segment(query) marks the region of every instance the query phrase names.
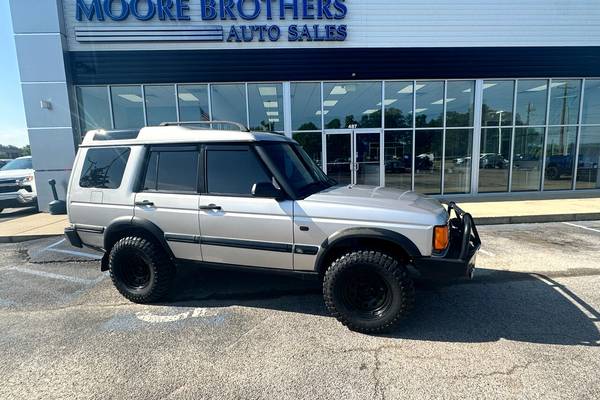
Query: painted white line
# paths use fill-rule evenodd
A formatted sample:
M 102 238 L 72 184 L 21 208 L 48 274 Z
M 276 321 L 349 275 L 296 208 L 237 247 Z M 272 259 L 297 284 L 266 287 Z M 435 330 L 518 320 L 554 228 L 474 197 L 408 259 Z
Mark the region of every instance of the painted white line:
M 19 272 L 43 277 L 62 280 L 77 283 L 88 285 L 94 284 L 100 282 L 104 277 L 103 275 L 98 278 L 92 280 L 64 275 L 52 273 L 44 271 L 36 270 L 20 267 L 11 267 L 10 270 L 15 270 Z
M 598 229 L 591 228 L 584 226 L 576 224 L 565 222 L 562 223 L 571 226 L 576 227 L 587 230 L 595 232 L 600 233 L 600 230 Z
M 478 250 L 483 254 L 493 257 L 495 257 L 495 254 L 491 252 L 487 251 L 483 249 Z
M 95 259 L 102 259 L 102 256 L 95 254 L 91 254 L 77 251 L 58 249 L 47 249 L 47 251 L 62 253 L 68 254 L 85 257 Z
M 138 312 L 135 314 L 138 319 L 150 323 L 161 323 L 174 322 L 182 320 L 189 318 L 212 317 L 218 315 L 218 310 L 211 310 L 204 308 L 196 308 L 192 310 L 172 315 L 157 315 L 150 312 Z
M 48 246 L 42 250 L 42 252 L 53 248 L 54 247 L 64 242 L 65 242 L 66 239 L 64 238 Z

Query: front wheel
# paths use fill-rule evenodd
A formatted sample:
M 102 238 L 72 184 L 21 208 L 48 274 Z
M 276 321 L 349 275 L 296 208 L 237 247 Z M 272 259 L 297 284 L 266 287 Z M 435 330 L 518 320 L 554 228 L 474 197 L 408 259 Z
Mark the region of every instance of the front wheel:
M 403 318 L 408 314 L 414 302 L 414 286 L 404 266 L 397 259 L 382 252 L 362 250 L 350 252 L 337 259 L 326 272 L 324 279 L 323 288 L 325 303 L 330 313 L 342 323 L 352 330 L 365 333 L 378 333 L 390 330 Z

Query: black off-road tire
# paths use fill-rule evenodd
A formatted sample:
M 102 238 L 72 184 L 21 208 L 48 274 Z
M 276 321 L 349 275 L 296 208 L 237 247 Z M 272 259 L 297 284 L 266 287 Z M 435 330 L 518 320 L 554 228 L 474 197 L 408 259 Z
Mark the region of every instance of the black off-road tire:
M 130 236 L 121 239 L 114 244 L 109 255 L 109 267 L 110 275 L 114 285 L 123 296 L 135 303 L 150 303 L 158 301 L 165 296 L 168 292 L 175 273 L 175 267 L 162 248 L 142 237 Z
M 414 302 L 414 285 L 404 265 L 394 257 L 378 251 L 358 250 L 346 253 L 334 261 L 325 273 L 323 285 L 323 291 L 325 303 L 329 313 L 351 330 L 364 333 L 380 333 L 388 331 L 395 327 L 399 321 L 409 314 Z M 370 290 L 384 285 L 385 294 L 382 301 L 380 295 L 374 294 L 373 300 L 363 301 L 365 297 L 369 297 L 370 293 L 380 293 L 382 290 Z M 359 299 L 357 305 L 353 298 Z M 354 286 L 359 286 L 355 291 Z

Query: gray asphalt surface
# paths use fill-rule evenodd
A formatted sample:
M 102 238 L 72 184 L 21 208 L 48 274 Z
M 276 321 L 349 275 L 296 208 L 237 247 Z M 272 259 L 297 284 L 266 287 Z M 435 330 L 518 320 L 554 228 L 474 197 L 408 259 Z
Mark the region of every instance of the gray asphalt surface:
M 415 311 L 397 331 L 383 337 L 353 333 L 326 315 L 318 284 L 304 280 L 260 274 L 216 272 L 190 268 L 178 271 L 174 292 L 164 304 L 143 306 L 130 303 L 117 293 L 106 274 L 100 273 L 96 253 L 71 248 L 59 238 L 0 246 L 0 399 L 110 398 L 121 399 L 299 399 L 487 398 L 600 399 L 600 249 L 600 222 L 574 222 L 577 226 L 561 223 L 479 227 L 484 243 L 475 281 L 449 284 L 419 284 Z

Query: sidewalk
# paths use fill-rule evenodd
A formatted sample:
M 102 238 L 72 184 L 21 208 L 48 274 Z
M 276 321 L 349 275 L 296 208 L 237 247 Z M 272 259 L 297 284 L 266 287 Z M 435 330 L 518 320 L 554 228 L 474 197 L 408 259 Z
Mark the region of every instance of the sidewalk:
M 587 220 L 600 220 L 600 198 L 579 198 L 575 199 L 528 200 L 508 201 L 480 202 L 459 202 L 460 207 L 474 216 L 477 224 L 484 225 L 540 222 L 553 222 Z M 16 218 L 8 221 L 0 222 L 0 243 L 6 243 L 17 242 L 51 236 L 62 235 L 64 229 L 68 224 L 68 217 L 64 215 L 52 215 L 45 213 L 39 213 Z

